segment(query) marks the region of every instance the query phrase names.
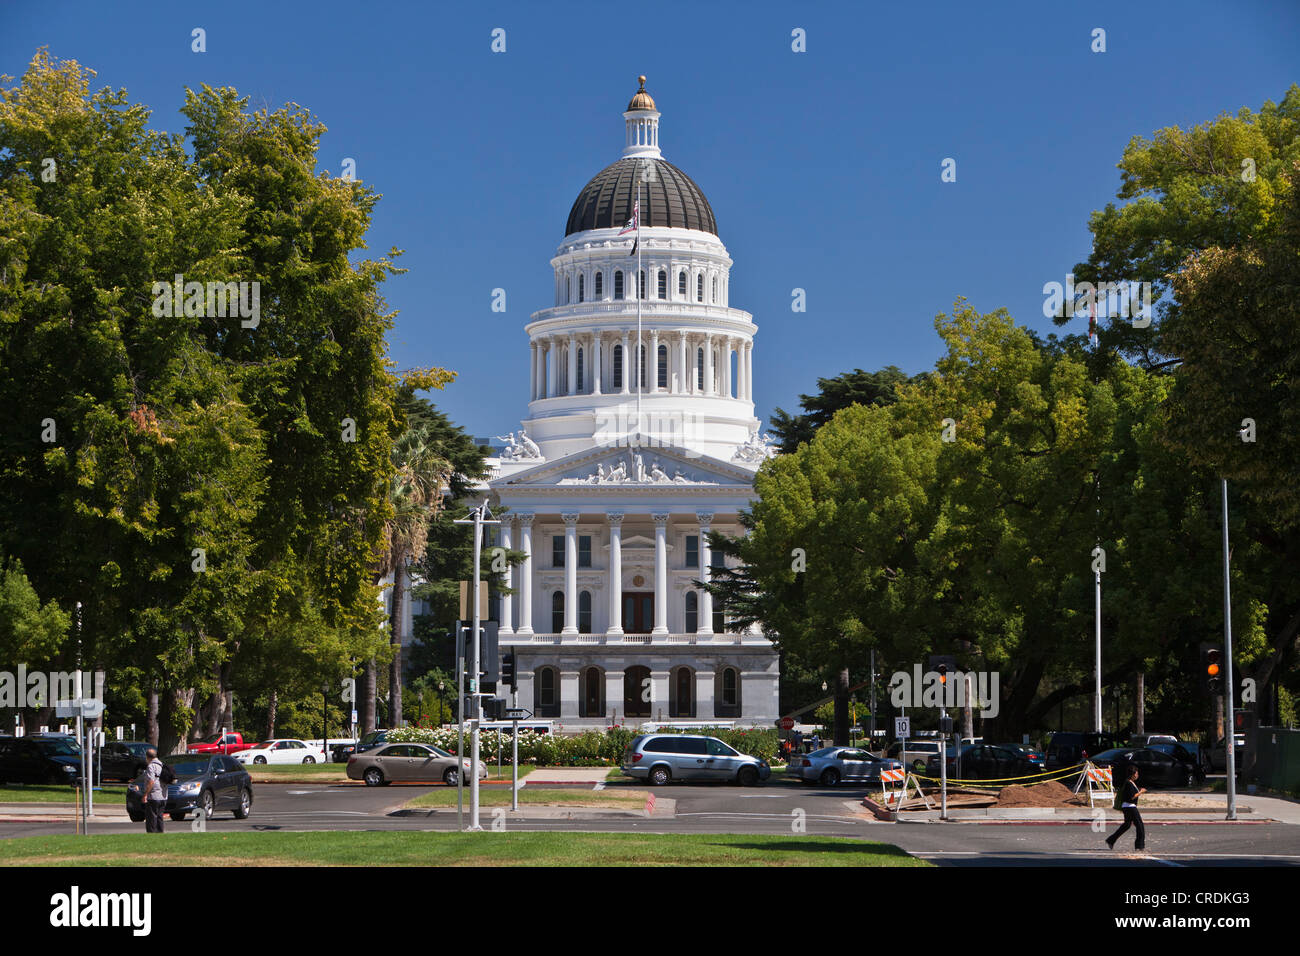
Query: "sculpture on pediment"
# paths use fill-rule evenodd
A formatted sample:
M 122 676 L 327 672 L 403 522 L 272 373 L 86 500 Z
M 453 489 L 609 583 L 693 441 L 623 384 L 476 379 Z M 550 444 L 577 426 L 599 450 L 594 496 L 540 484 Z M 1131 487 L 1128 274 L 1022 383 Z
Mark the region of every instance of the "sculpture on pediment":
M 750 429 L 749 439 L 738 446 L 732 458 L 732 462 L 755 463 L 760 463 L 776 454 L 776 450 L 773 446 L 773 439 L 769 433 L 765 433 L 760 437 L 757 429 Z
M 521 428 L 516 439 L 515 432 L 511 432 L 506 436 L 495 436 L 496 440 L 505 443 L 508 447 L 503 450 L 500 457 L 502 461 L 516 461 L 539 460 L 543 458 L 540 448 L 527 434 L 525 429 Z
M 657 459 L 652 462 L 650 473 L 650 480 L 657 482 L 668 482 L 670 480 L 666 472 L 662 469 Z
M 597 485 L 620 484 L 655 484 L 666 483 L 689 484 L 717 484 L 715 482 L 683 474 L 680 467 L 676 468 L 674 474 L 670 477 L 659 459 L 653 459 L 648 470 L 640 453 L 629 452 L 609 466 L 604 462 L 597 462 L 594 472 L 585 476 L 574 476 L 560 479 L 559 484 L 590 484 Z

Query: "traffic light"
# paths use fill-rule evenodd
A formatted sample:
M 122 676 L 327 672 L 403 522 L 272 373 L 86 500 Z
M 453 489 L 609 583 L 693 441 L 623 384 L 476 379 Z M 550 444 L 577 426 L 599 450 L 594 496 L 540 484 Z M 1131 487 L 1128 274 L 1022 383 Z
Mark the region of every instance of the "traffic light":
M 941 663 L 938 668 L 938 671 L 941 685 L 946 685 L 948 667 L 946 663 Z
M 1208 688 L 1213 695 L 1220 692 L 1222 673 L 1222 648 L 1218 645 L 1206 643 L 1201 645 L 1202 668 L 1206 678 Z
M 500 683 L 510 686 L 513 690 L 516 686 L 515 665 L 515 656 L 512 654 L 503 654 L 500 659 Z

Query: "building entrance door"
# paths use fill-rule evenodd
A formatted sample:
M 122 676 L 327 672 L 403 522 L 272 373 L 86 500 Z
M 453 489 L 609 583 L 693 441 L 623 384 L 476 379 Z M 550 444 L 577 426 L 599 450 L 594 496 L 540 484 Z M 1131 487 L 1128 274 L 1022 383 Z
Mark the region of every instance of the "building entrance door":
M 652 631 L 655 623 L 653 619 L 654 609 L 654 592 L 624 592 L 623 597 L 623 628 L 626 633 L 648 633 Z

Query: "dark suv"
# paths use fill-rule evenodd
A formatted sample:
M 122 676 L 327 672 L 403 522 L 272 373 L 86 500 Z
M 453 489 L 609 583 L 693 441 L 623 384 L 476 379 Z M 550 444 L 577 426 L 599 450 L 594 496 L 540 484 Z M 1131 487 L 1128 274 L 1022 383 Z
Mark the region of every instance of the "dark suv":
M 81 777 L 81 750 L 71 738 L 59 736 L 47 737 L 0 737 L 0 783 L 53 784 L 75 785 Z
M 1046 750 L 1046 766 L 1048 771 L 1070 767 L 1080 764 L 1089 755 L 1096 755 L 1108 750 L 1124 746 L 1123 740 L 1118 736 L 1106 733 L 1086 732 L 1058 732 L 1051 735 Z

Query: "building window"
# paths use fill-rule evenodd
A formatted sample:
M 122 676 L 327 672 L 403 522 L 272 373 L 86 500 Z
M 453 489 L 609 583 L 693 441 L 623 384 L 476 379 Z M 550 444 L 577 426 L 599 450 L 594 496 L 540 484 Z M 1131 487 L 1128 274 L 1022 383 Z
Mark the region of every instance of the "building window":
M 658 388 L 663 389 L 668 389 L 668 349 L 666 345 L 661 345 L 658 347 L 657 376 Z
M 669 711 L 670 717 L 679 718 L 691 718 L 695 717 L 694 695 L 693 691 L 695 674 L 689 667 L 681 666 L 671 670 L 669 683 L 670 691 Z
M 578 535 L 578 568 L 592 568 L 592 540 L 590 535 Z
M 665 270 L 660 270 L 658 274 L 657 285 L 657 295 L 659 299 L 667 299 L 667 274 Z
M 563 568 L 565 565 L 565 556 L 564 535 L 552 535 L 552 567 L 557 568 Z
M 567 276 L 565 278 L 565 304 L 568 304 L 571 300 L 571 278 Z
M 612 387 L 621 389 L 623 385 L 623 350 L 621 345 L 615 345 L 613 350 L 612 369 L 612 374 L 613 382 Z
M 535 709 L 539 718 L 560 716 L 560 704 L 558 690 L 559 683 L 557 670 L 553 667 L 546 666 L 537 669 L 534 673 L 534 699 Z
M 700 546 L 700 539 L 698 535 L 687 535 L 685 538 L 685 567 L 690 568 L 699 568 Z
M 679 272 L 678 290 L 678 294 L 684 298 L 687 296 L 687 275 L 684 270 Z
M 578 302 L 581 303 L 585 301 L 585 275 L 580 274 L 578 278 Z
M 715 700 L 715 717 L 740 717 L 741 707 L 741 693 L 739 673 L 736 668 L 728 666 L 723 668 L 717 675 L 717 688 Z
M 592 596 L 590 591 L 583 590 L 579 595 L 578 618 L 578 629 L 580 633 L 588 634 L 592 633 Z
M 698 605 L 699 601 L 698 594 L 694 591 L 688 591 L 685 597 L 685 632 L 689 634 L 694 633 L 698 631 Z
M 629 717 L 650 717 L 652 712 L 653 696 L 650 671 L 647 667 L 638 665 L 626 668 L 624 675 L 624 716 Z
M 580 347 L 577 351 L 576 364 L 576 387 L 578 392 L 581 393 L 584 387 L 584 350 Z
M 711 303 L 717 303 L 717 278 L 715 275 L 711 281 Z
M 703 274 L 701 273 L 697 275 L 697 302 L 704 302 L 704 284 L 703 286 L 704 279 Z
M 697 359 L 696 363 L 697 371 L 697 378 L 696 387 L 697 391 L 703 391 L 704 385 L 704 350 L 702 347 L 697 350 Z
M 604 674 L 598 667 L 590 666 L 580 672 L 580 687 L 579 716 L 587 718 L 603 718 L 606 712 L 604 696 Z
M 560 633 L 564 628 L 564 593 L 560 591 L 553 592 L 552 605 L 552 633 Z
M 614 272 L 614 292 L 613 297 L 616 301 L 624 299 L 624 276 L 623 271 L 619 270 Z
M 603 272 L 595 272 L 594 281 L 594 298 L 599 299 L 603 296 Z

